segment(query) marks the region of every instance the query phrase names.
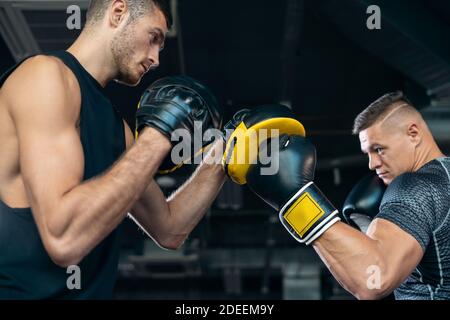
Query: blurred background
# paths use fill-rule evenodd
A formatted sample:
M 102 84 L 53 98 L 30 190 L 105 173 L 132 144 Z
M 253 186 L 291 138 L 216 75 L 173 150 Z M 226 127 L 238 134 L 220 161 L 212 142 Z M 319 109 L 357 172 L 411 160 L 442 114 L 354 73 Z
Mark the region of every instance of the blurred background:
M 358 138 L 350 133 L 354 117 L 375 99 L 388 92 L 402 90 L 423 114 L 443 151 L 448 154 L 450 146 L 450 1 L 446 0 L 239 0 L 170 0 L 175 23 L 160 57 L 160 67 L 146 76 L 138 87 L 129 88 L 112 82 L 107 88 L 109 97 L 133 129 L 136 105 L 141 94 L 150 83 L 166 75 L 187 74 L 203 82 L 213 91 L 224 108 L 226 121 L 239 109 L 267 103 L 282 103 L 292 108 L 317 148 L 318 160 L 316 183 L 339 209 L 354 184 L 369 171 L 366 158 L 360 151 Z M 116 299 L 353 299 L 335 281 L 312 248 L 300 245 L 285 231 L 274 211 L 257 198 L 244 186 L 226 183 L 210 210 L 179 251 L 167 251 L 160 248 L 128 219 L 120 226 L 123 236 L 119 277 L 115 292 Z M 0 0 L 0 73 L 4 72 L 15 63 L 33 54 L 67 48 L 81 32 L 66 28 L 67 7 L 74 4 L 80 6 L 83 22 L 89 1 L 41 0 Z M 183 183 L 194 170 L 194 166 L 185 166 L 173 174 L 157 177 L 157 181 L 167 196 Z M 381 8 L 381 30 L 369 30 L 366 25 L 368 6 L 376 4 Z

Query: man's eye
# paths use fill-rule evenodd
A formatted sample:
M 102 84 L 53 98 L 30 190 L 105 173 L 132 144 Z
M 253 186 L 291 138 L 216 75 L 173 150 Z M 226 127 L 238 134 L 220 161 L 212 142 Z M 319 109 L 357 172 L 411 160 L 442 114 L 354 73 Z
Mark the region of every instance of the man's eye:
M 376 150 L 375 151 L 379 154 L 381 154 L 382 153 L 384 149 L 379 147 L 374 149 Z
M 158 51 L 162 51 L 164 48 L 164 42 L 163 37 L 159 36 L 158 34 L 152 33 L 150 36 L 150 45 L 156 45 L 160 47 L 160 50 Z

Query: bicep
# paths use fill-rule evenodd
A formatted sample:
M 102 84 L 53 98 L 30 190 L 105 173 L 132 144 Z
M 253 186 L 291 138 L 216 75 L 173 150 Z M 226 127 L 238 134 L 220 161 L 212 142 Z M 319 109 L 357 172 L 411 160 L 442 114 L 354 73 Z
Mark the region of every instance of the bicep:
M 84 166 L 84 160 L 82 148 L 77 132 L 75 128 L 52 127 L 43 127 L 44 121 L 39 124 L 33 124 L 30 126 L 20 125 L 18 130 L 20 147 L 20 167 L 21 173 L 32 207 L 39 212 L 53 209 L 53 205 L 56 205 L 58 199 L 80 183 L 82 179 Z
M 415 238 L 395 224 L 387 220 L 378 218 L 373 220 L 368 229 L 367 236 L 375 240 L 377 244 L 385 263 L 388 277 L 390 278 L 390 282 L 393 289 L 397 288 L 412 272 L 420 262 L 424 253 L 419 243 Z
M 36 217 L 38 225 L 44 221 L 44 215 L 54 211 L 61 197 L 81 182 L 83 176 L 84 164 L 83 152 L 76 126 L 79 111 L 79 107 L 75 92 L 67 84 L 66 80 L 62 78 L 58 66 L 43 63 L 46 66 L 40 65 L 28 66 L 27 77 L 22 77 L 21 81 L 11 84 L 14 94 L 11 100 L 11 105 L 14 106 L 13 117 L 17 132 L 19 142 L 20 170 L 31 206 Z M 30 68 L 34 68 L 34 74 L 30 74 Z

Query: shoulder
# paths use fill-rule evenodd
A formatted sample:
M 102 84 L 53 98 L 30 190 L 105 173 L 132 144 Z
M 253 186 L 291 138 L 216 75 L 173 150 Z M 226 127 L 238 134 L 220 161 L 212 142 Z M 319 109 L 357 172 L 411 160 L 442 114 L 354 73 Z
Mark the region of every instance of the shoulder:
M 409 172 L 401 175 L 394 179 L 385 192 L 394 193 L 402 193 L 418 192 L 419 194 L 430 192 L 435 189 L 447 189 L 446 187 L 449 183 L 449 172 L 450 166 L 447 158 L 442 158 L 447 160 L 446 161 L 434 160 L 428 163 L 416 172 Z
M 395 224 L 415 238 L 424 250 L 427 246 L 436 224 L 436 220 L 435 203 L 426 176 L 418 172 L 412 172 L 403 174 L 394 179 L 386 190 L 380 205 L 380 210 L 377 218 L 385 219 Z
M 28 110 L 30 106 L 39 106 L 43 109 L 44 105 L 55 105 L 69 114 L 78 115 L 81 104 L 81 94 L 77 79 L 70 69 L 58 58 L 49 56 L 39 55 L 30 58 L 23 62 L 10 76 L 2 88 L 3 96 L 11 107 L 11 113 L 20 112 L 21 106 Z
M 426 175 L 420 173 L 414 172 L 407 172 L 409 173 L 404 173 L 395 178 L 387 188 L 387 190 L 391 190 L 391 191 L 399 189 L 407 190 L 420 188 L 422 186 L 427 183 L 426 182 Z
M 5 84 L 9 82 L 16 85 L 26 84 L 32 81 L 38 85 L 55 85 L 68 86 L 73 85 L 72 81 L 76 79 L 70 69 L 59 59 L 53 56 L 37 55 L 26 60 L 15 70 Z M 34 81 L 39 80 L 43 81 L 41 84 Z
M 404 173 L 393 180 L 386 190 L 382 200 L 381 206 L 391 203 L 401 204 L 408 206 L 418 206 L 422 207 L 427 205 L 427 203 L 433 201 L 430 191 L 432 187 L 431 187 L 428 175 L 423 173 L 415 172 L 411 172 L 407 173 Z
M 420 171 L 425 178 L 429 181 L 430 185 L 434 186 L 438 186 L 440 188 L 446 188 L 450 183 L 450 157 L 443 157 L 435 159 L 424 166 Z

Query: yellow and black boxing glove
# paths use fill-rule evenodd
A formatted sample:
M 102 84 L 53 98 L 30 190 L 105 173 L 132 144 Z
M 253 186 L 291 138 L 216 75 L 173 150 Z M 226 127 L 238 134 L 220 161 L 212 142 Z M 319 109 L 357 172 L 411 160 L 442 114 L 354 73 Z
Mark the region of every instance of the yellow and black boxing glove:
M 182 156 L 170 154 L 164 159 L 159 168 L 159 173 L 169 173 L 180 167 L 184 162 L 193 159 L 195 155 L 201 151 L 210 141 L 203 141 L 203 137 L 202 132 L 212 128 L 221 129 L 222 123 L 222 112 L 219 104 L 213 93 L 204 85 L 195 79 L 182 75 L 162 78 L 151 84 L 145 91 L 141 97 L 136 114 L 136 140 L 140 131 L 146 126 L 150 126 L 158 130 L 166 136 L 171 142 L 173 147 L 179 143 L 184 144 L 185 150 L 190 150 L 187 155 Z M 200 137 L 194 137 L 194 133 L 202 135 Z M 200 143 L 193 143 L 197 140 L 200 139 Z M 181 129 L 185 130 L 177 131 Z
M 225 172 L 234 182 L 242 185 L 246 183 L 246 176 L 251 164 L 255 164 L 257 159 L 260 146 L 263 142 L 272 137 L 276 137 L 282 134 L 296 135 L 305 136 L 305 130 L 303 126 L 295 117 L 294 113 L 287 106 L 276 104 L 270 104 L 248 109 L 243 109 L 237 112 L 229 122 L 224 126 L 224 130 L 226 145 L 222 160 L 222 165 Z
M 277 142 L 276 147 L 271 149 L 271 171 L 264 171 L 264 165 L 259 161 L 250 167 L 247 174 L 247 184 L 250 189 L 278 212 L 280 221 L 293 237 L 298 241 L 308 245 L 318 238 L 335 223 L 340 221 L 337 210 L 314 183 L 314 177 L 316 162 L 316 151 L 314 145 L 307 139 L 300 135 L 283 135 Z M 272 137 L 266 145 L 260 148 L 270 148 L 275 141 Z

